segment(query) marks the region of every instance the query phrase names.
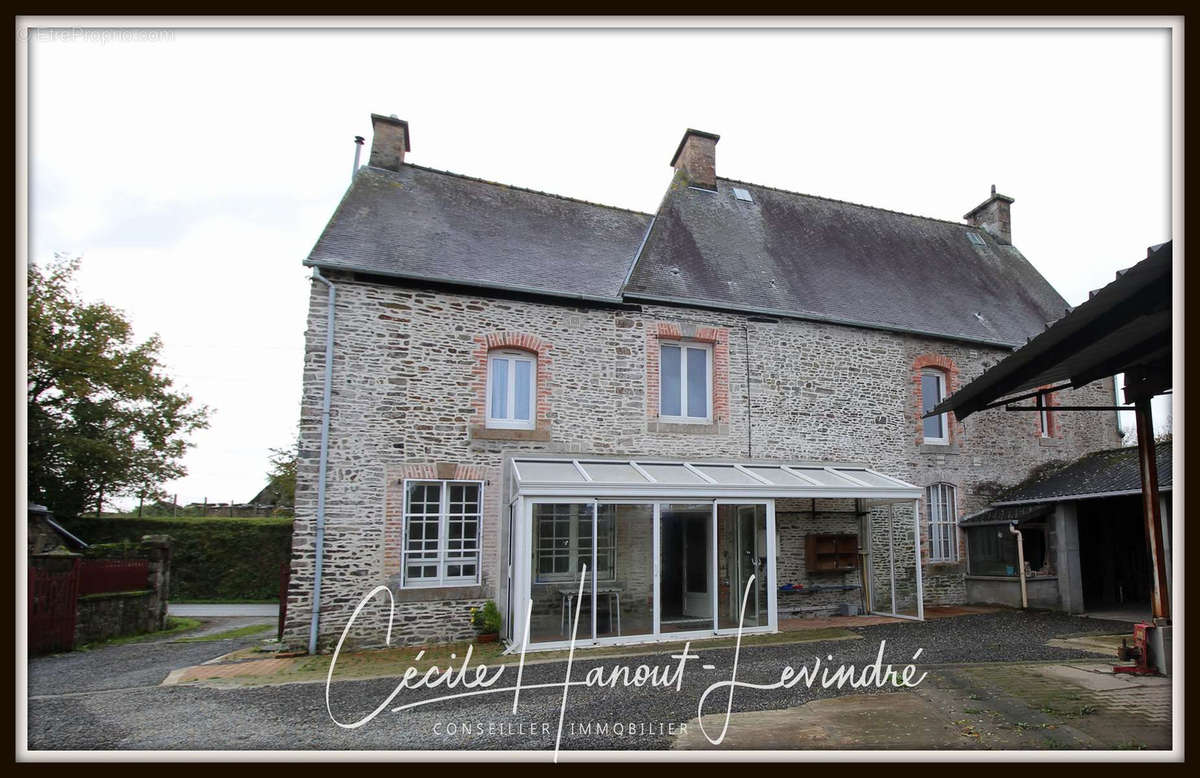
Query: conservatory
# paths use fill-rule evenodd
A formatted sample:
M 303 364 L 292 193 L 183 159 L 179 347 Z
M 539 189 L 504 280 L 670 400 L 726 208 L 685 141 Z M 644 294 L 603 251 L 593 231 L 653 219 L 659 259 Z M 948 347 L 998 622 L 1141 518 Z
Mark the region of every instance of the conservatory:
M 776 512 L 850 506 L 860 528 L 847 545 L 830 545 L 829 560 L 861 570 L 867 611 L 922 620 L 918 488 L 862 465 L 761 462 L 747 462 L 516 456 L 505 463 L 506 510 L 501 534 L 503 635 L 511 650 L 564 648 L 573 638 L 577 646 L 677 640 L 736 633 L 740 623 L 744 633 L 777 631 L 777 560 L 804 557 L 807 549 L 782 543 L 776 528 Z

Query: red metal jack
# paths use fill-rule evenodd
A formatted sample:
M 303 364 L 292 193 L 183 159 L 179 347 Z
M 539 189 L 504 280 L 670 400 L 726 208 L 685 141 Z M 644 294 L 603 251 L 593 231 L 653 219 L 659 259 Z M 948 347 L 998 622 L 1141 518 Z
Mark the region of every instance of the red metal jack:
M 1149 632 L 1155 627 L 1145 623 L 1139 623 L 1134 626 L 1134 646 L 1128 646 L 1123 638 L 1122 646 L 1118 651 L 1118 657 L 1124 661 L 1134 660 L 1135 664 L 1114 666 L 1112 672 L 1137 675 L 1157 675 L 1156 670 L 1149 665 Z

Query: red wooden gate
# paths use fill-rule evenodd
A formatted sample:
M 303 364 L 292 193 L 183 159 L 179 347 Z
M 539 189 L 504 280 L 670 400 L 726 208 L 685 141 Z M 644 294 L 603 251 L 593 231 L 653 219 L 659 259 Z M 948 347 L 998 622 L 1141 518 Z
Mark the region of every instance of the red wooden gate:
M 282 640 L 286 616 L 288 596 L 288 591 L 290 579 L 290 563 L 282 563 L 280 570 L 280 579 L 278 619 L 278 639 Z
M 76 603 L 79 585 L 79 558 L 68 560 L 56 560 L 58 569 L 30 565 L 28 573 L 28 645 L 30 653 L 40 653 L 72 650 L 74 643 L 76 616 Z

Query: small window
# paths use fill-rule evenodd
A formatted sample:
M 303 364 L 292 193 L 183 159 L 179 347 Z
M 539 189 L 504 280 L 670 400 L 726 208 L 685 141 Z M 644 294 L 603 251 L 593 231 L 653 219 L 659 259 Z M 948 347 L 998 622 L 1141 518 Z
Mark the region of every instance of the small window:
M 1039 435 L 1043 438 L 1050 438 L 1053 434 L 1053 420 L 1051 408 L 1051 395 L 1047 394 L 1038 394 L 1036 400 L 1037 406 L 1039 409 L 1038 413 Z
M 478 482 L 432 481 L 413 481 L 406 484 L 402 570 L 404 587 L 467 585 L 478 583 L 480 562 L 481 486 Z
M 748 190 L 743 188 L 735 187 L 733 189 L 733 194 L 737 200 L 749 202 L 753 202 L 752 196 Z
M 689 423 L 705 423 L 711 421 L 712 379 L 711 375 L 712 349 L 709 344 L 686 342 L 660 342 L 660 418 L 670 421 Z
M 955 562 L 957 557 L 957 520 L 956 491 L 954 485 L 943 483 L 927 486 L 926 493 L 929 522 L 930 562 Z
M 985 246 L 986 244 L 982 236 L 977 233 L 968 230 L 967 236 L 969 241 L 974 244 L 980 246 Z
M 946 397 L 946 381 L 945 374 L 937 370 L 924 370 L 921 375 L 921 386 L 923 439 L 926 444 L 936 444 L 943 445 L 949 443 L 948 422 L 947 413 L 929 417 L 924 416 L 933 409 Z
M 486 426 L 490 428 L 535 429 L 534 410 L 536 406 L 536 358 L 529 353 L 513 351 L 499 351 L 490 353 L 488 362 L 487 411 Z

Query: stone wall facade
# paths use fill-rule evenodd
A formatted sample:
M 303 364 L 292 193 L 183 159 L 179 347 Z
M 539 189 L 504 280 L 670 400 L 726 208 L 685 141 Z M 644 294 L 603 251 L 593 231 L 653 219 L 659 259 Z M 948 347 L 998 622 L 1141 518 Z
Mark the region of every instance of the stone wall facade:
M 338 289 L 326 509 L 326 531 L 319 646 L 332 648 L 357 604 L 373 587 L 387 583 L 398 597 L 393 643 L 470 635 L 464 614 L 486 598 L 497 598 L 501 579 L 502 465 L 506 453 L 553 453 L 862 463 L 921 487 L 944 482 L 956 487 L 958 517 L 985 507 L 992 489 L 1021 481 L 1033 466 L 1120 444 L 1114 413 L 1056 414 L 1052 438 L 1040 437 L 1038 413 L 982 412 L 952 426 L 949 445 L 925 445 L 919 435 L 919 364 L 947 370 L 949 390 L 970 381 L 1009 352 L 998 348 L 886 331 L 680 307 L 557 303 L 441 289 L 405 287 L 329 272 Z M 479 586 L 431 590 L 399 590 L 395 577 L 403 508 L 400 484 L 409 472 L 466 473 L 484 485 L 482 571 Z M 314 538 L 327 298 L 324 285 L 311 285 L 301 416 L 301 442 L 286 643 L 305 647 L 312 604 Z M 660 424 L 655 419 L 649 366 L 657 357 L 656 338 L 676 336 L 706 340 L 714 349 L 714 424 Z M 538 354 L 537 430 L 497 430 L 485 428 L 480 399 L 481 347 L 495 342 Z M 779 582 L 784 583 L 804 563 L 803 533 L 841 525 L 834 518 L 779 508 Z M 925 566 L 923 579 L 926 604 L 964 601 L 965 543 L 960 534 L 956 561 Z M 383 597 L 364 609 L 350 642 L 379 645 L 383 642 L 388 613 Z M 1060 404 L 1112 404 L 1110 379 L 1056 397 Z M 928 559 L 928 506 L 921 500 L 922 559 Z

